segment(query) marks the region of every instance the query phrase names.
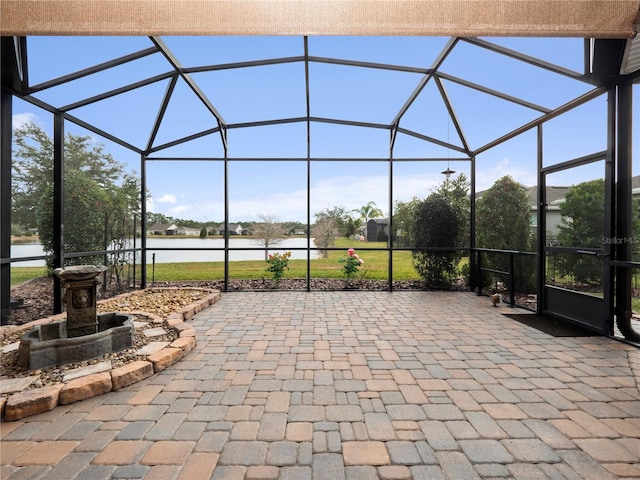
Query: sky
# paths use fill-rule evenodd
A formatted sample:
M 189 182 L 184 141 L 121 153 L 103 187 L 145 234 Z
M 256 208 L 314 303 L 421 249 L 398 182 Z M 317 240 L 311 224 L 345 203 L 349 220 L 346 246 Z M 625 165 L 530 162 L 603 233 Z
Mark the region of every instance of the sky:
M 229 222 L 254 221 L 264 212 L 284 221 L 307 221 L 307 202 L 313 223 L 315 213 L 338 206 L 350 212 L 372 201 L 387 215 L 395 202 L 426 197 L 445 177 L 440 173 L 448 167 L 469 177 L 469 161 L 459 161 L 462 154 L 399 132 L 394 143 L 393 182 L 390 178 L 389 130 L 311 122 L 311 156 L 323 161 L 279 161 L 307 156 L 307 123 L 301 122 L 259 127 L 240 127 L 246 122 L 302 117 L 306 115 L 305 69 L 303 61 L 267 66 L 223 69 L 191 75 L 228 126 L 228 178 Z M 147 210 L 173 217 L 213 223 L 224 221 L 224 151 L 219 133 L 152 154 L 146 164 L 148 186 L 151 196 Z M 424 74 L 309 62 L 310 116 L 390 125 L 423 78 Z M 451 78 L 462 78 L 552 110 L 592 89 L 593 87 L 468 44 L 460 42 L 439 69 Z M 29 80 L 32 86 L 153 45 L 147 37 L 28 37 Z M 309 56 L 429 68 L 448 40 L 440 37 L 309 37 Z M 185 68 L 304 55 L 303 37 L 163 37 L 164 42 Z M 169 81 L 163 81 L 75 109 L 70 113 L 144 150 Z M 442 82 L 471 148 L 476 149 L 541 115 L 537 111 L 496 98 L 445 78 Z M 606 149 L 606 97 L 602 96 L 545 124 L 543 160 L 545 167 Z M 163 55 L 155 55 L 34 94 L 37 98 L 59 107 L 171 70 Z M 536 133 L 532 130 L 477 156 L 477 191 L 487 189 L 499 178 L 507 174 L 528 187 L 536 184 Z M 178 81 L 153 147 L 218 126 L 215 120 L 182 79 Z M 400 127 L 459 146 L 462 144 L 435 81 L 430 81 L 400 119 Z M 583 71 L 582 39 L 493 38 L 487 40 L 578 72 Z M 68 122 L 64 126 L 68 133 L 90 135 L 129 170 L 140 172 L 140 155 Z M 14 128 L 30 120 L 52 133 L 52 115 L 17 98 L 13 104 Z M 604 161 L 590 166 L 551 176 L 548 183 L 565 186 L 603 176 Z M 640 88 L 636 84 L 634 115 L 634 174 L 640 174 Z M 173 160 L 180 158 L 210 158 L 211 160 Z M 376 160 L 331 161 L 337 158 Z M 438 158 L 443 161 L 418 161 L 425 158 Z

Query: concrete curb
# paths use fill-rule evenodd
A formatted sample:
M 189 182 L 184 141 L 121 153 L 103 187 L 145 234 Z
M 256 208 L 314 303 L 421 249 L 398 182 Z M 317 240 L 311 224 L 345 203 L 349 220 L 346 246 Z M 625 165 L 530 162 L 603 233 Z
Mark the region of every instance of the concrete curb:
M 65 405 L 123 388 L 149 377 L 165 369 L 178 361 L 197 345 L 195 328 L 186 322 L 197 313 L 220 300 L 222 294 L 217 290 L 193 287 L 182 288 L 178 287 L 161 288 L 153 287 L 148 290 L 196 290 L 210 292 L 207 296 L 172 313 L 165 319 L 157 315 L 141 311 L 127 312 L 134 315 L 138 314 L 148 316 L 152 323 L 161 323 L 166 320 L 168 324 L 178 332 L 179 338 L 160 350 L 147 356 L 147 361 L 138 361 L 103 372 L 91 374 L 62 383 L 14 393 L 7 397 L 0 398 L 0 417 L 3 422 L 12 421 L 51 410 L 60 405 Z M 64 313 L 18 326 L 8 326 L 0 328 L 1 335 L 14 333 L 18 330 L 29 330 L 35 325 L 66 318 Z M 98 302 L 102 303 L 138 294 L 144 290 L 127 293 Z

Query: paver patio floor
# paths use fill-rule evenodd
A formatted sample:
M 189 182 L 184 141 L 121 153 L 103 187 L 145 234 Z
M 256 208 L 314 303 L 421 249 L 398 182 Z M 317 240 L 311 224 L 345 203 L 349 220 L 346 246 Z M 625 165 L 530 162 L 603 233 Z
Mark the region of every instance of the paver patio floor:
M 500 315 L 509 307 L 492 308 L 489 299 L 468 293 L 426 292 L 251 292 L 223 294 L 222 300 L 192 318 L 198 334 L 198 345 L 182 361 L 136 385 L 18 421 L 1 424 L 1 479 L 87 479 L 307 479 L 311 480 L 512 478 L 519 479 L 591 479 L 640 478 L 640 349 L 603 337 L 552 337 Z

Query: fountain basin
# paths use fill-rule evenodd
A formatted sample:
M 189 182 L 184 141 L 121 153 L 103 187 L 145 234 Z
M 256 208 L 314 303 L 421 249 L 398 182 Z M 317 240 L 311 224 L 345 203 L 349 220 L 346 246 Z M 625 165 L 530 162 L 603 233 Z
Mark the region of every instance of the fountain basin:
M 87 360 L 99 357 L 105 354 L 123 350 L 133 345 L 134 319 L 132 315 L 112 312 L 97 315 L 97 332 L 85 335 L 71 337 L 67 337 L 67 320 L 38 325 L 34 327 L 27 333 L 21 336 L 18 355 L 18 362 L 25 367 L 32 370 Z

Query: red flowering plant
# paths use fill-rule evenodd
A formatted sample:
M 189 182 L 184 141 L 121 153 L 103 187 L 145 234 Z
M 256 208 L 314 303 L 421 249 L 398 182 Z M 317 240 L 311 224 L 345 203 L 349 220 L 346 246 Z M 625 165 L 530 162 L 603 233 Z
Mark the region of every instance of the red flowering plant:
M 291 252 L 289 251 L 281 254 L 279 253 L 269 254 L 266 261 L 269 265 L 265 271 L 272 273 L 273 278 L 277 283 L 283 278 L 285 270 L 289 270 L 289 260 L 291 256 Z
M 347 256 L 339 259 L 339 263 L 344 263 L 342 270 L 346 277 L 351 280 L 356 278 L 357 274 L 359 273 L 360 267 L 364 264 L 364 260 L 360 258 L 353 248 L 349 248 L 347 252 Z

